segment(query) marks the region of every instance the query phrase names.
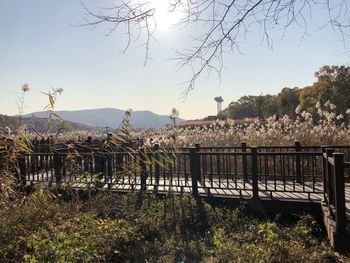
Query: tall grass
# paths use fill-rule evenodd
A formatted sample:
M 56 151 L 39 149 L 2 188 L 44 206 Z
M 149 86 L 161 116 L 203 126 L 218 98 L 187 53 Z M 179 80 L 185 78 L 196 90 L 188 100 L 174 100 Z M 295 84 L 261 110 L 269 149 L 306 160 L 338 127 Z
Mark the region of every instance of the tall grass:
M 294 120 L 287 115 L 279 118 L 275 115 L 265 120 L 256 119 L 254 123 L 244 123 L 231 120 L 215 122 L 211 125 L 198 127 L 174 127 L 166 129 L 160 129 L 149 131 L 143 131 L 143 136 L 147 144 L 173 145 L 175 142 L 173 135 L 176 128 L 176 141 L 177 145 L 182 146 L 192 146 L 197 143 L 199 143 L 204 146 L 237 146 L 244 142 L 250 145 L 260 146 L 267 145 L 292 145 L 295 141 L 299 141 L 304 145 L 331 145 L 350 144 L 350 131 L 348 122 L 350 110 L 343 114 L 336 114 L 336 106 L 328 102 L 322 106 L 318 104 L 318 113 L 314 114 L 305 111 L 301 111 L 300 107 L 296 108 L 297 118 Z

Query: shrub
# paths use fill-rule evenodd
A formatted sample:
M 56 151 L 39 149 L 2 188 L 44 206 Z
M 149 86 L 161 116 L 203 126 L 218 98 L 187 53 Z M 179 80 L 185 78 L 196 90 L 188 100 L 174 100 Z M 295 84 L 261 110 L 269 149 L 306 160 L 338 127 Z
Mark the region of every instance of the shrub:
M 112 260 L 116 261 L 119 259 L 124 261 L 128 260 L 133 261 L 143 255 L 142 248 L 139 243 L 140 238 L 130 224 L 124 220 L 112 219 L 105 219 L 97 218 L 93 215 L 89 213 L 84 213 L 64 221 L 60 224 L 56 225 L 51 224 L 28 236 L 27 241 L 27 247 L 29 250 L 24 257 L 27 262 L 41 262 L 45 261 L 60 262 L 94 262 L 101 261 L 108 262 Z
M 3 261 L 49 262 L 179 262 L 319 262 L 335 260 L 340 257 L 331 251 L 317 221 L 310 216 L 275 220 L 263 219 L 246 213 L 244 207 L 237 209 L 212 206 L 202 200 L 187 196 L 180 197 L 172 195 L 160 198 L 154 195 L 142 193 L 133 193 L 122 195 L 100 192 L 83 201 L 69 199 L 64 201 L 51 192 L 37 190 L 21 203 L 0 212 L 0 253 Z

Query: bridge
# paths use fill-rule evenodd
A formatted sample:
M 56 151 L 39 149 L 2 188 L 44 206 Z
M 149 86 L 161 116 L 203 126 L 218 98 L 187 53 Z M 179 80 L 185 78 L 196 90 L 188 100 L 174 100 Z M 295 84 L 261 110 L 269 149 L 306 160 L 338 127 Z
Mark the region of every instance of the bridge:
M 350 146 L 302 146 L 297 141 L 294 146 L 285 146 L 250 147 L 243 143 L 237 147 L 202 147 L 197 143 L 195 147 L 181 148 L 164 148 L 157 145 L 153 147 L 124 147 L 117 149 L 79 146 L 72 148 L 59 148 L 46 152 L 34 152 L 19 158 L 20 176 L 23 187 L 29 187 L 36 184 L 40 184 L 44 186 L 69 187 L 80 189 L 87 189 L 96 188 L 119 192 L 146 191 L 162 194 L 170 191 L 179 194 L 189 194 L 202 198 L 227 199 L 240 202 L 244 201 L 256 207 L 264 207 L 277 212 L 286 207 L 293 208 L 299 212 L 312 207 L 322 210 L 325 225 L 331 245 L 336 250 L 345 250 L 350 248 Z

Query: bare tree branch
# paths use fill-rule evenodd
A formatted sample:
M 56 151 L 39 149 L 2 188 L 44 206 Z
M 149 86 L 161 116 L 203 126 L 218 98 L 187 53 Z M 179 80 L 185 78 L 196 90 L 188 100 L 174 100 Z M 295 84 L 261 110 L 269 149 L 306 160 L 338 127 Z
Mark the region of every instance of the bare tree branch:
M 346 39 L 349 35 L 350 25 L 349 13 L 347 7 L 347 0 L 220 0 L 168 0 L 170 12 L 175 12 L 179 10 L 185 14 L 175 26 L 181 29 L 193 24 L 201 33 L 193 37 L 193 45 L 184 50 L 177 50 L 175 58 L 180 69 L 188 66 L 192 71 L 192 77 L 186 82 L 187 86 L 185 96 L 194 88 L 198 79 L 205 71 L 209 74 L 214 72 L 220 80 L 226 52 L 240 52 L 240 46 L 251 32 L 260 34 L 262 40 L 269 48 L 273 48 L 273 43 L 276 33 L 282 33 L 282 39 L 288 30 L 293 26 L 302 30 L 300 42 L 309 34 L 309 24 L 313 22 L 312 14 L 316 15 L 320 11 L 327 11 L 329 17 L 323 16 L 323 24 L 319 24 L 319 29 L 329 26 L 339 33 L 344 44 Z M 103 9 L 109 13 L 98 13 L 90 11 L 86 6 L 82 4 L 87 13 L 87 17 L 92 18 L 81 25 L 96 26 L 104 23 L 113 24 L 107 35 L 111 33 L 122 25 L 126 25 L 126 33 L 128 37 L 128 42 L 124 51 L 130 46 L 131 40 L 136 41 L 142 34 L 146 34 L 146 60 L 147 62 L 150 41 L 156 27 L 156 22 L 154 16 L 156 9 L 151 7 L 152 0 L 146 0 L 138 2 L 131 0 L 127 2 L 117 1 L 112 7 Z M 138 34 L 134 36 L 135 28 Z
M 130 46 L 131 42 L 136 42 L 144 34 L 147 40 L 143 43 L 145 47 L 145 64 L 149 57 L 149 47 L 151 39 L 155 29 L 155 24 L 154 15 L 155 9 L 150 7 L 147 2 L 137 2 L 132 0 L 126 1 L 123 0 L 118 2 L 118 4 L 114 3 L 111 7 L 101 8 L 99 13 L 91 11 L 82 1 L 81 4 L 86 13 L 85 22 L 77 25 L 78 27 L 85 26 L 95 27 L 102 24 L 110 24 L 111 28 L 107 31 L 106 35 L 108 36 L 121 27 L 124 27 L 126 31 L 127 41 L 126 45 L 122 52 L 124 53 Z

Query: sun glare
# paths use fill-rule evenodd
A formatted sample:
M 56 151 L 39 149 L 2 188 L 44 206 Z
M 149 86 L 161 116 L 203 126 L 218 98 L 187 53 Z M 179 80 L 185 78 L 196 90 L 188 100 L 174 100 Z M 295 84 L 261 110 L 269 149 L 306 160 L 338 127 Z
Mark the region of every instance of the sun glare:
M 156 26 L 157 30 L 166 30 L 170 29 L 176 25 L 176 23 L 178 23 L 182 16 L 182 13 L 178 11 L 172 11 L 170 10 L 170 6 L 168 0 L 150 0 L 150 4 L 155 10 L 154 19 L 155 17 Z

